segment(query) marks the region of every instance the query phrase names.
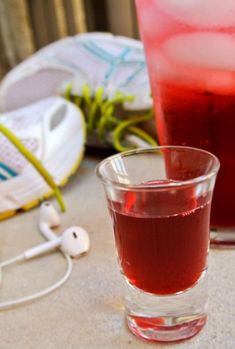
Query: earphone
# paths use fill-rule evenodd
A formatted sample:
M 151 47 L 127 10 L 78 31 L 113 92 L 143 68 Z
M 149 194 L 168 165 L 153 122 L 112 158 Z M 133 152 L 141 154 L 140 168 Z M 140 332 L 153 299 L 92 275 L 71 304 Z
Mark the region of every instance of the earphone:
M 57 237 L 52 231 L 51 229 L 59 226 L 61 222 L 60 217 L 54 207 L 51 203 L 47 201 L 41 205 L 40 211 L 39 222 L 39 229 L 43 236 L 47 239 L 52 241 L 37 247 L 36 253 L 42 253 L 52 248 L 60 247 L 62 251 L 72 257 L 76 257 L 88 251 L 90 247 L 90 242 L 88 234 L 83 228 L 79 227 L 70 227 L 63 233 L 61 237 Z M 34 253 L 34 251 L 26 251 L 28 256 Z
M 14 300 L 0 303 L 0 309 L 4 309 L 15 305 L 19 305 L 36 299 L 46 295 L 63 285 L 69 277 L 72 271 L 72 262 L 71 257 L 77 257 L 87 252 L 90 247 L 90 242 L 88 233 L 82 227 L 71 227 L 65 230 L 61 236 L 57 236 L 51 229 L 57 227 L 61 224 L 61 219 L 54 207 L 49 201 L 42 203 L 40 208 L 39 221 L 39 229 L 42 235 L 49 241 L 41 244 L 29 249 L 25 250 L 22 254 L 0 263 L 0 269 L 14 263 L 25 260 L 28 260 L 34 257 L 38 256 L 51 250 L 59 247 L 67 262 L 68 267 L 66 272 L 62 279 L 55 284 L 49 287 L 48 288 L 30 296 L 24 297 Z

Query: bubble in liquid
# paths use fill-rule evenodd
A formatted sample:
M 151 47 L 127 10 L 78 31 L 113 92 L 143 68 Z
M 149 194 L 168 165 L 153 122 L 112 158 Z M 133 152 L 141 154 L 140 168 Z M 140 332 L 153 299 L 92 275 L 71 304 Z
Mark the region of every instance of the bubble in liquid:
M 198 27 L 226 27 L 235 26 L 235 0 L 152 0 L 155 4 L 159 6 L 159 9 L 169 15 L 173 18 L 183 23 Z

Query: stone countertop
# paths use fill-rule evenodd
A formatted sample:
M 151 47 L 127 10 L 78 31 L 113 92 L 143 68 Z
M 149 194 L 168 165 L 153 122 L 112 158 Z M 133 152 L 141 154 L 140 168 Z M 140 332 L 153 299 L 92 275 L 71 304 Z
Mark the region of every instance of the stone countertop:
M 71 225 L 80 225 L 89 231 L 91 240 L 91 249 L 90 253 L 73 262 L 73 272 L 66 284 L 51 294 L 30 304 L 9 310 L 0 312 L 0 349 L 126 349 L 158 348 L 197 349 L 235 349 L 235 270 L 234 266 L 235 250 L 211 250 L 209 262 L 210 288 L 209 320 L 203 330 L 195 337 L 182 343 L 168 345 L 147 343 L 137 338 L 126 328 L 123 318 L 124 286 L 117 264 L 113 236 L 102 187 L 94 173 L 94 169 L 100 158 L 96 157 L 86 157 L 77 173 L 62 191 L 68 207 L 67 213 L 63 214 L 63 222 L 58 232 Z M 66 265 L 62 256 L 58 251 L 25 263 L 18 264 L 3 270 L 3 284 L 0 290 L 1 301 L 27 295 L 42 289 L 52 284 L 63 275 Z M 23 213 L 0 223 L 0 258 L 3 260 L 20 253 L 25 249 L 43 241 L 37 229 L 38 207 L 29 212 Z

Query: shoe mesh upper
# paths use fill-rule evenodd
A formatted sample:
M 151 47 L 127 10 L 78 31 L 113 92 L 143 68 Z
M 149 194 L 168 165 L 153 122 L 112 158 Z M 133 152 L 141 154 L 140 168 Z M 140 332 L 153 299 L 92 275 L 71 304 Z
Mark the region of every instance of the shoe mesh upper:
M 28 162 L 25 158 L 11 142 L 4 136 L 0 134 L 0 163 L 2 163 L 11 169 L 18 173 L 22 172 L 22 171 L 28 163 Z M 38 142 L 36 139 L 30 138 L 26 138 L 28 139 L 21 139 L 21 142 L 33 153 L 35 153 L 38 147 Z

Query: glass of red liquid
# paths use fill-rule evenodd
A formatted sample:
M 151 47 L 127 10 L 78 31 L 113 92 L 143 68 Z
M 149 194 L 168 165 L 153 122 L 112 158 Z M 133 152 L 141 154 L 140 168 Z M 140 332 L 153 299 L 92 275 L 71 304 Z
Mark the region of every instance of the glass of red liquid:
M 235 170 L 235 51 L 235 0 L 192 0 L 188 1 L 178 0 L 136 0 L 136 4 L 141 34 L 143 40 L 151 84 L 159 139 L 161 145 L 185 145 L 204 149 L 215 154 L 220 159 L 221 167 L 216 184 L 211 215 L 211 242 L 219 247 L 235 247 L 235 183 L 233 178 Z
M 126 320 L 131 331 L 137 336 L 153 341 L 166 342 L 182 340 L 194 336 L 204 326 L 207 316 L 207 258 L 209 247 L 209 228 L 210 212 L 213 190 L 219 166 L 219 161 L 215 156 L 208 152 L 194 148 L 173 146 L 151 148 L 129 151 L 112 156 L 102 161 L 98 166 L 96 171 L 103 184 L 112 221 L 120 269 L 126 281 L 127 288 L 126 303 Z

